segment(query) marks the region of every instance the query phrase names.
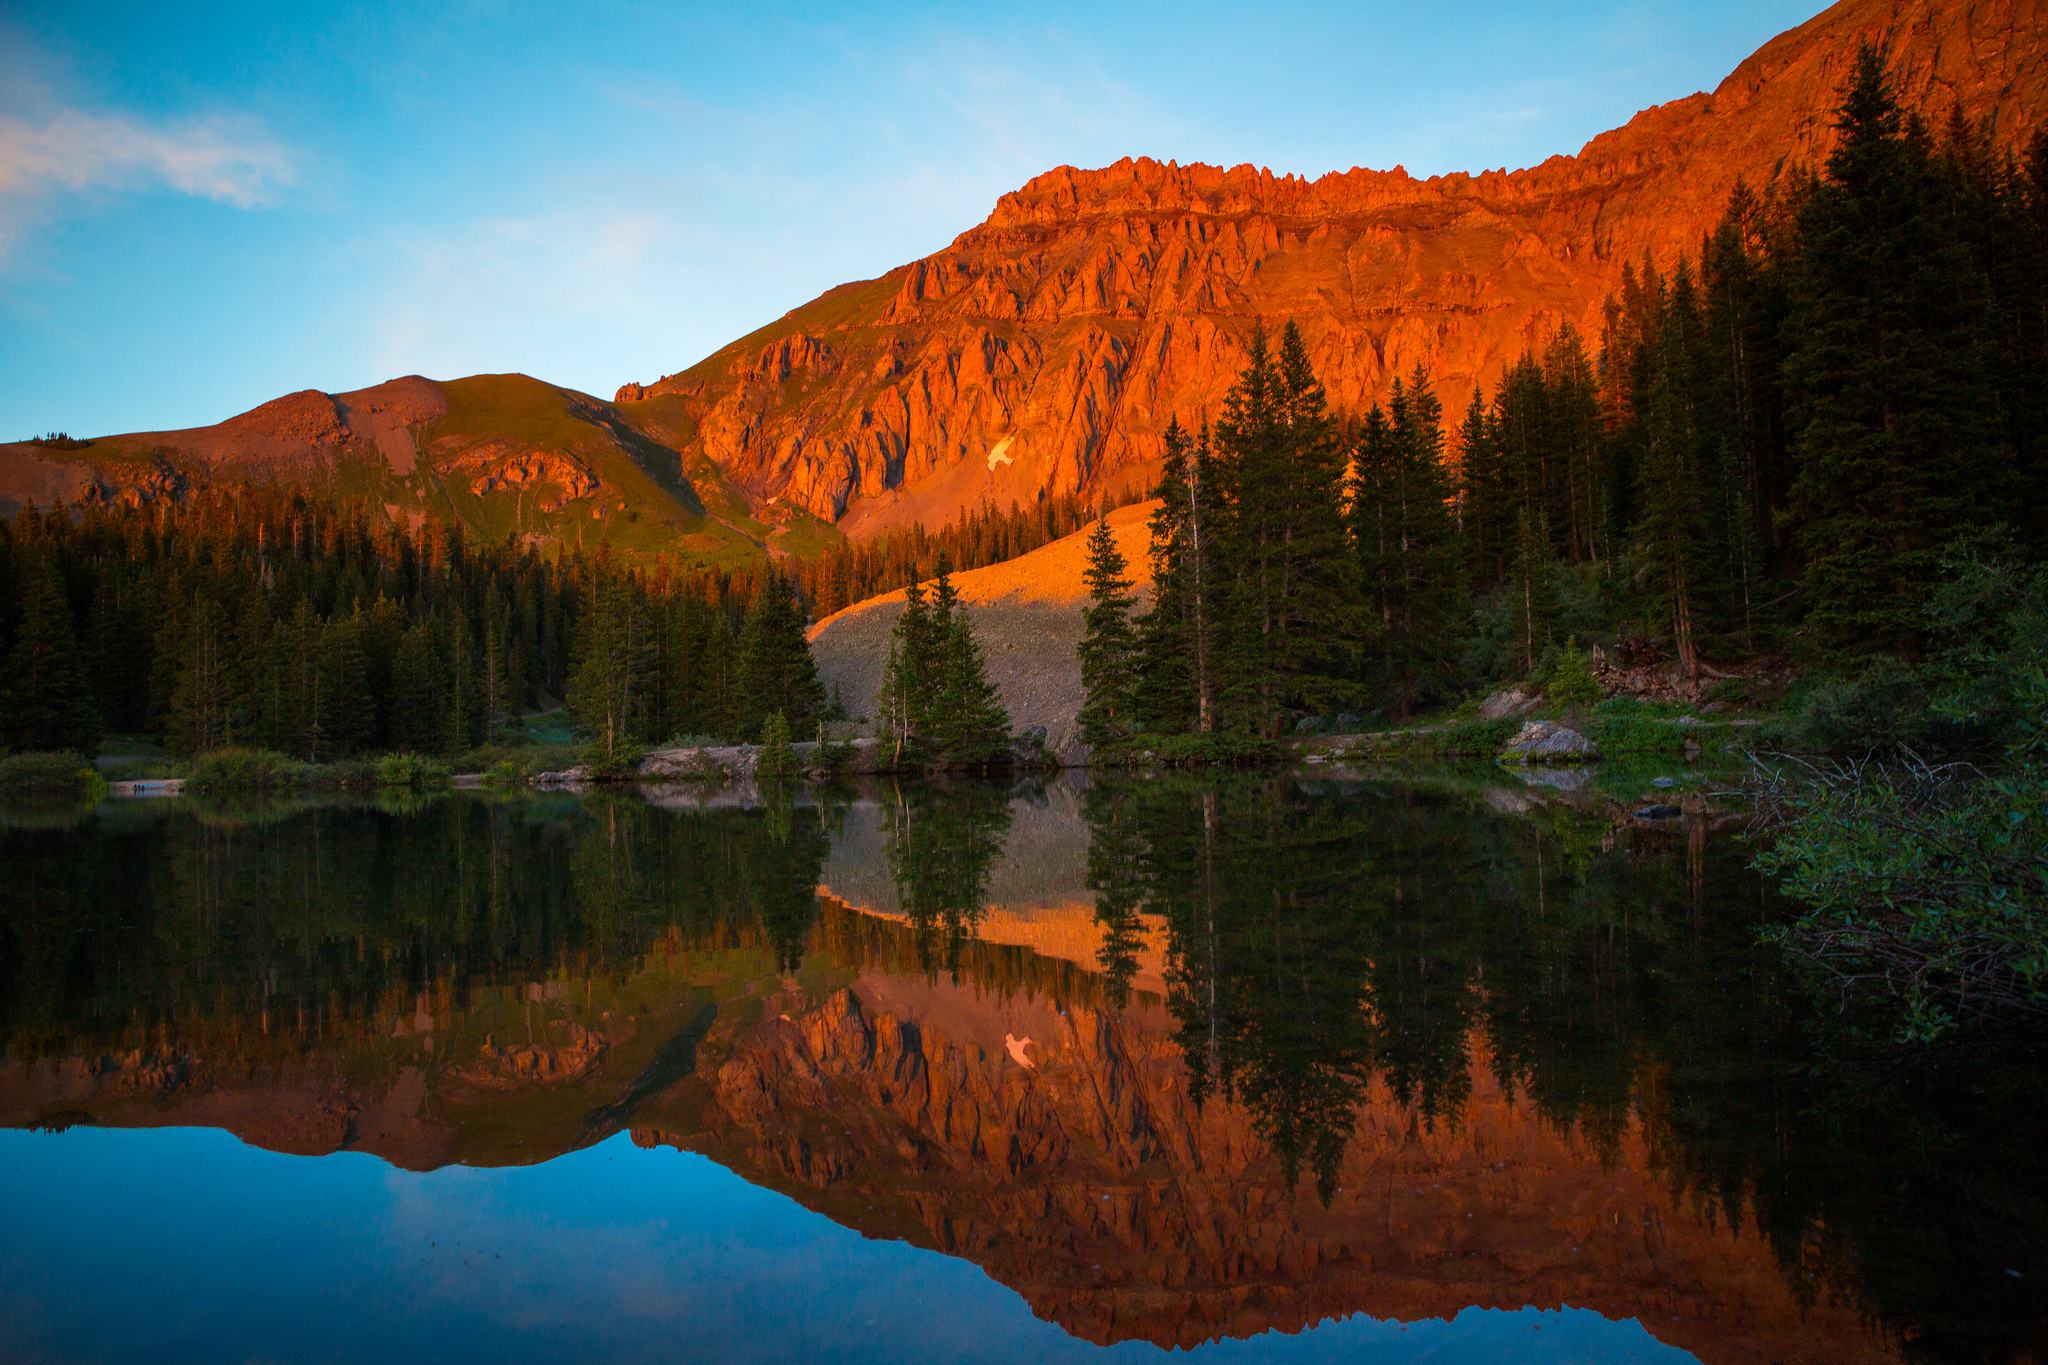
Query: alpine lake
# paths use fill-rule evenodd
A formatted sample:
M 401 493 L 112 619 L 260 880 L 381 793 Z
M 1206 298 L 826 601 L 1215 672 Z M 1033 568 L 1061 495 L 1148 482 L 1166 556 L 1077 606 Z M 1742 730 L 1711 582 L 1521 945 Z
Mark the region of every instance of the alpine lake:
M 9 1361 L 1148 1361 L 1178 1350 L 1221 1361 L 1642 1362 L 2039 1361 L 2048 1342 L 2048 1066 L 2025 1038 L 1915 1059 L 1857 1045 L 1757 932 L 1782 914 L 1740 804 L 1681 777 L 1675 819 L 1638 819 L 1649 775 L 1561 774 L 1545 785 L 1485 768 L 1305 779 L 1268 773 L 575 793 L 457 791 L 363 801 L 109 800 L 92 809 L 0 809 L 0 1358 Z

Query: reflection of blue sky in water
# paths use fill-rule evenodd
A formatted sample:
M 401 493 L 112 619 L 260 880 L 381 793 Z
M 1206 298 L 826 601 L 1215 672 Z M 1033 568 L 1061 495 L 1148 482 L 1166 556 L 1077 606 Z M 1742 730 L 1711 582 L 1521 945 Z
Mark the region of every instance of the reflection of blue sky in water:
M 303 1159 L 260 1151 L 214 1129 L 73 1130 L 60 1134 L 0 1131 L 0 1195 L 10 1225 L 0 1266 L 0 1356 L 10 1360 L 290 1361 L 319 1360 L 888 1361 L 1146 1359 L 1166 1354 L 1141 1342 L 1101 1351 L 1034 1317 L 1022 1299 L 969 1263 L 895 1242 L 871 1241 L 694 1155 L 637 1148 L 626 1135 L 534 1167 L 404 1173 L 362 1153 Z M 1216 1343 L 1196 1354 L 1231 1361 L 1337 1359 L 1382 1362 L 1678 1362 L 1694 1357 L 1658 1343 L 1633 1322 L 1611 1323 L 1588 1311 L 1504 1313 L 1468 1309 L 1455 1319 L 1402 1326 L 1356 1317 L 1295 1335 Z

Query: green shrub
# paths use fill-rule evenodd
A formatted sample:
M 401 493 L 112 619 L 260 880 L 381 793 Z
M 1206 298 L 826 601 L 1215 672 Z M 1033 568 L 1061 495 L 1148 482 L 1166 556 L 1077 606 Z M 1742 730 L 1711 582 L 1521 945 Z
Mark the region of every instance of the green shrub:
M 763 737 L 757 763 L 757 777 L 762 781 L 779 782 L 793 775 L 795 766 L 788 724 L 782 712 L 778 710 L 768 715 L 763 728 Z
M 100 776 L 108 782 L 156 781 L 176 778 L 184 776 L 184 765 L 172 759 L 137 759 L 98 769 Z
M 1794 714 L 1772 730 L 1769 740 L 1803 751 L 1833 753 L 1894 749 L 1943 740 L 1953 728 L 1929 709 L 1929 690 L 1913 667 L 1895 658 L 1880 656 L 1869 661 L 1859 673 L 1818 679 L 1806 688 Z
M 1431 728 L 1389 732 L 1375 738 L 1369 746 L 1361 746 L 1358 752 L 1371 756 L 1408 759 L 1419 758 L 1489 757 L 1497 755 L 1528 722 L 1523 717 L 1505 717 L 1493 720 L 1462 720 Z
M 1173 766 L 1255 766 L 1278 762 L 1282 756 L 1282 747 L 1273 741 L 1256 738 L 1200 734 L 1156 735 L 1141 734 L 1094 750 L 1091 762 L 1100 767 L 1158 765 Z
M 1600 702 L 1605 692 L 1593 675 L 1585 657 L 1578 649 L 1574 640 L 1562 651 L 1552 672 L 1546 696 L 1554 706 L 1566 710 L 1590 707 Z
M 399 788 L 422 789 L 446 784 L 449 778 L 449 771 L 445 765 L 429 757 L 410 752 L 401 752 L 382 756 L 376 763 L 376 783 L 379 788 Z
M 95 801 L 107 794 L 106 783 L 92 766 L 76 753 L 65 752 L 43 753 L 32 752 L 12 755 L 0 761 L 0 796 L 10 797 L 57 798 Z
M 639 765 L 645 752 L 638 744 L 622 741 L 608 754 L 603 743 L 594 743 L 585 748 L 579 756 L 579 765 L 587 768 L 593 779 L 600 781 L 628 781 L 637 777 Z
M 304 785 L 314 772 L 312 765 L 300 763 L 276 752 L 258 749 L 224 748 L 203 753 L 192 759 L 187 769 L 186 786 L 188 790 L 203 794 L 230 792 L 283 791 Z

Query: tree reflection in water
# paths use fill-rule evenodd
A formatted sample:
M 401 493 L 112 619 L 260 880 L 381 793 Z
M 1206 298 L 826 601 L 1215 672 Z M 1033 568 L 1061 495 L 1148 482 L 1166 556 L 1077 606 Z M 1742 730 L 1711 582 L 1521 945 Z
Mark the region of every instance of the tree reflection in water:
M 1641 1124 L 1654 1163 L 1735 1225 L 1754 1218 L 1803 1296 L 1849 1293 L 1899 1330 L 1910 1352 L 1940 1359 L 2039 1359 L 2045 1342 L 2038 1286 L 2048 1271 L 2048 1186 L 2031 1151 L 2048 1111 L 2042 1035 L 1975 1037 L 1936 1056 L 1843 1058 L 1842 1021 L 1814 1012 L 1755 936 L 1776 907 L 1735 835 L 1709 843 L 1704 817 L 1669 833 L 1619 828 L 1602 801 L 1544 803 L 1505 816 L 1472 795 L 1245 778 L 1218 780 L 1099 781 L 1087 794 L 1092 876 L 1112 979 L 1133 960 L 1126 940 L 1145 912 L 1165 917 L 1171 1006 L 1195 1093 L 1242 1103 L 1293 1179 L 1306 1167 L 1327 1205 L 1362 1101 L 1375 1077 L 1426 1126 L 1459 1123 L 1477 1060 L 1551 1122 L 1580 1129 L 1611 1166 L 1633 1124 Z
M 128 805 L 0 818 L 0 1028 L 13 1064 L 153 1049 L 219 1058 L 241 1074 L 325 1049 L 391 1051 L 393 1013 L 462 1011 L 540 982 L 617 982 L 669 951 L 726 952 L 790 975 L 829 958 L 839 971 L 947 972 L 1002 995 L 1033 992 L 1063 1007 L 1129 1004 L 1152 931 L 1163 922 L 1168 1002 L 1194 1093 L 1241 1106 L 1287 1172 L 1329 1200 L 1363 1103 L 1407 1103 L 1419 1129 L 1458 1125 L 1485 1070 L 1549 1123 L 1584 1133 L 1607 1158 L 1642 1149 L 1668 1182 L 1727 1221 L 1759 1228 L 1800 1294 L 1849 1297 L 1928 1360 L 2042 1359 L 2048 1183 L 2037 1148 L 2048 1106 L 2041 1034 L 1970 1035 L 1934 1058 L 1870 1055 L 1780 975 L 1755 933 L 1777 911 L 1735 834 L 1624 827 L 1600 800 L 1529 802 L 1480 783 L 1317 785 L 1243 777 L 1094 782 L 1084 795 L 1086 874 L 1102 934 L 1095 972 L 975 938 L 1013 817 L 1010 790 L 977 783 L 878 791 L 885 857 L 910 929 L 841 908 L 820 919 L 816 890 L 838 817 L 830 803 L 789 795 L 762 809 L 665 810 L 628 797 L 446 798 L 409 804 Z M 717 1003 L 707 992 L 675 1016 L 679 1031 Z

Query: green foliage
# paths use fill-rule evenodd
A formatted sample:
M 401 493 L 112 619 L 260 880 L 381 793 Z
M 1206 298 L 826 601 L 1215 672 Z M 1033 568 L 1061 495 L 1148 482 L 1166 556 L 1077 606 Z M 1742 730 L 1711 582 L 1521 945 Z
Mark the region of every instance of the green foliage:
M 196 754 L 187 767 L 185 790 L 201 794 L 286 791 L 308 785 L 315 768 L 270 750 L 229 747 Z
M 1410 759 L 1425 758 L 1491 757 L 1497 755 L 1526 723 L 1522 718 L 1509 717 L 1496 720 L 1467 719 L 1451 721 L 1440 725 L 1387 732 L 1371 737 L 1370 743 L 1359 747 L 1358 752 L 1365 756 Z
M 767 717 L 781 714 L 785 730 L 808 728 L 824 711 L 825 691 L 817 676 L 793 582 L 775 572 L 763 577 L 738 642 L 737 733 L 748 740 L 760 737 Z
M 433 759 L 411 752 L 401 752 L 383 756 L 376 763 L 376 782 L 379 787 L 400 787 L 420 789 L 447 785 L 451 773 L 447 766 Z
M 1903 112 L 1880 50 L 1863 47 L 1837 121 L 1841 137 L 1800 212 L 1784 375 L 1798 428 L 1798 469 L 1788 508 L 1807 556 L 1804 585 L 1811 627 L 1836 656 L 1876 649 L 1911 654 L 1920 644 L 1922 602 L 1946 540 L 2005 507 L 2010 456 L 2000 432 L 1992 283 L 1973 250 L 1967 202 L 1953 157 L 1941 156 L 1923 125 Z
M 756 775 L 764 782 L 775 783 L 787 780 L 795 775 L 796 764 L 791 745 L 790 727 L 782 712 L 778 710 L 769 713 L 762 727 L 762 735 Z
M 1768 934 L 1850 1006 L 1875 1004 L 1894 1013 L 1900 1037 L 1925 1042 L 1972 1018 L 2048 1015 L 2048 768 L 2031 758 L 2003 776 L 1989 777 L 1955 766 L 1851 764 L 1811 770 L 1811 782 L 1786 794 L 1787 823 L 1774 847 L 1758 859 L 1760 869 L 1784 875 L 1786 891 L 1808 907 L 1795 921 Z M 2036 706 L 2048 706 L 2048 686 L 2035 697 Z
M 0 760 L 0 798 L 56 798 L 72 800 L 96 800 L 106 795 L 107 785 L 91 765 L 74 752 L 29 752 L 12 754 Z
M 1391 395 L 1391 419 L 1376 405 L 1368 412 L 1354 456 L 1350 504 L 1351 535 L 1372 628 L 1364 655 L 1366 684 L 1399 720 L 1406 721 L 1416 707 L 1446 696 L 1458 675 L 1458 647 L 1467 613 L 1463 552 L 1452 515 L 1453 486 L 1444 462 L 1441 411 L 1425 370 L 1419 365 L 1406 385 L 1397 378 Z
M 1188 732 L 1175 734 L 1141 733 L 1100 750 L 1090 758 L 1094 766 L 1239 767 L 1267 766 L 1280 760 L 1285 752 L 1278 742 L 1258 736 Z
M 1098 521 L 1088 543 L 1089 560 L 1084 575 L 1091 601 L 1084 615 L 1084 634 L 1077 647 L 1085 699 L 1078 718 L 1082 740 L 1094 747 L 1113 742 L 1135 725 L 1139 669 L 1138 638 L 1129 616 L 1134 601 L 1127 563 L 1105 518 Z
M 906 605 L 892 632 L 891 649 L 878 702 L 878 735 L 890 748 L 890 767 L 923 764 L 938 768 L 981 769 L 1009 764 L 1010 721 L 986 670 L 967 610 L 961 606 L 951 580 L 951 566 L 942 553 L 937 563 L 929 600 L 920 582 L 906 589 Z
M 84 670 L 56 561 L 41 557 L 23 566 L 26 582 L 21 601 L 21 622 L 7 658 L 6 682 L 0 690 L 0 731 L 14 748 L 50 751 L 72 749 L 91 754 L 97 747 L 102 725 Z
M 1568 711 L 1592 707 L 1604 698 L 1604 690 L 1592 673 L 1586 657 L 1578 648 L 1575 638 L 1567 643 L 1551 673 L 1546 690 L 1547 699 L 1555 706 Z
M 1135 721 L 1150 733 L 1214 732 L 1217 724 L 1220 626 L 1225 578 L 1217 561 L 1219 489 L 1208 427 L 1193 440 L 1174 418 L 1164 433 L 1165 455 L 1160 484 L 1153 490 L 1161 505 L 1151 516 L 1149 557 L 1153 583 L 1153 608 L 1135 622 L 1139 657 L 1132 701 Z

